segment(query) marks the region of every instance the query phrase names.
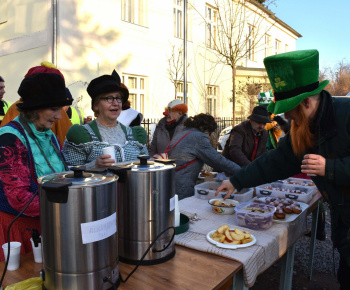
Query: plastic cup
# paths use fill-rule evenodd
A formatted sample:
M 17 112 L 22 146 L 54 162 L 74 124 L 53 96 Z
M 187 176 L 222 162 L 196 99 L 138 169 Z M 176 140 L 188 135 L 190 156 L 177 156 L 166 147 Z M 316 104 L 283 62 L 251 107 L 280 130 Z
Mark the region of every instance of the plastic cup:
M 37 247 L 36 248 L 32 238 L 30 239 L 32 246 L 33 250 L 34 260 L 36 263 L 42 263 L 42 244 L 40 243 L 39 242 Z
M 13 271 L 18 269 L 20 265 L 20 255 L 21 243 L 19 242 L 10 242 L 10 256 L 8 265 L 7 270 L 12 271 Z M 7 260 L 8 248 L 8 243 L 6 243 L 2 245 L 3 251 L 4 251 L 5 261 Z
M 102 149 L 102 151 L 103 155 L 107 155 L 107 154 L 111 156 L 111 159 L 115 160 L 115 150 L 114 146 L 108 146 L 110 147 L 106 147 Z

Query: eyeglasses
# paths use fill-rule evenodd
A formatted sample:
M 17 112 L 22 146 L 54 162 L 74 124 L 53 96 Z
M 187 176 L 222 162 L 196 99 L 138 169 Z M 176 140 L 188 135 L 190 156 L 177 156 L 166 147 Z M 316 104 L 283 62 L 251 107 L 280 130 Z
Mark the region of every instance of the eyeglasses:
M 118 101 L 116 102 L 120 104 L 121 102 L 122 104 L 122 99 L 121 97 L 117 97 L 107 96 L 109 97 L 100 98 L 104 100 L 105 100 L 110 104 L 111 104 L 115 101 L 114 100 Z
M 165 107 L 165 109 L 163 110 L 170 112 L 179 112 L 177 110 L 173 110 L 173 109 L 169 107 Z

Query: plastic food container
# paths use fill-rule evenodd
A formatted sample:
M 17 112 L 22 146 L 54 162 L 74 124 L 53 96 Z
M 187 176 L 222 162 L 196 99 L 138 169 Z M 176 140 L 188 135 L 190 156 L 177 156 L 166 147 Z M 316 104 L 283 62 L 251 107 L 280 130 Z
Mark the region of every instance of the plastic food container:
M 198 184 L 194 187 L 195 191 L 195 197 L 202 199 L 208 200 L 212 199 L 217 198 L 222 198 L 227 194 L 224 192 L 220 192 L 217 197 L 214 195 L 217 189 L 221 184 L 221 180 L 220 182 L 214 181 L 207 181 L 209 182 L 205 182 Z M 236 200 L 241 203 L 242 202 L 248 201 L 252 199 L 253 198 L 254 188 L 246 188 L 238 192 L 236 191 L 228 198 Z
M 239 203 L 238 201 L 229 199 L 224 200 L 219 198 L 220 199 L 212 199 L 207 202 L 211 205 L 211 206 L 214 213 L 218 214 L 227 215 L 235 213 L 235 208 Z M 214 203 L 215 201 L 219 201 L 220 203 L 220 205 L 215 205 Z
M 258 196 L 271 197 L 288 198 L 292 200 L 296 200 L 302 202 L 307 203 L 311 200 L 313 193 L 314 189 L 310 187 L 294 185 L 292 184 L 285 184 L 281 182 L 273 182 L 275 183 L 266 184 L 256 187 L 256 195 Z
M 314 195 L 318 190 L 316 186 L 313 181 L 309 179 L 293 178 L 288 178 L 286 179 L 277 181 L 284 184 L 288 184 L 295 185 L 307 188 L 312 188 L 313 190 L 312 195 Z
M 273 216 L 276 209 L 275 207 L 271 205 L 251 202 L 246 202 L 240 204 L 236 206 L 235 211 L 236 209 L 236 219 L 237 225 L 255 230 L 265 230 L 269 229 L 272 225 L 273 221 Z

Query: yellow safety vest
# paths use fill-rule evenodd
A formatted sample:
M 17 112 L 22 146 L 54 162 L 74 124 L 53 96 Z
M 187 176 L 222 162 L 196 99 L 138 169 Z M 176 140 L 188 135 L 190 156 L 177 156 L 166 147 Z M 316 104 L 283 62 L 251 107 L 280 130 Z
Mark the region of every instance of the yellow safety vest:
M 2 120 L 3 120 L 4 116 L 7 112 L 10 106 L 10 102 L 3 100 L 2 101 L 4 104 L 4 108 L 3 106 L 4 110 L 4 115 L 0 115 L 0 124 Z
M 70 121 L 71 119 L 72 124 L 74 124 L 83 125 L 84 123 L 84 118 L 83 113 L 81 109 L 77 109 L 73 107 L 71 107 L 72 115 Z

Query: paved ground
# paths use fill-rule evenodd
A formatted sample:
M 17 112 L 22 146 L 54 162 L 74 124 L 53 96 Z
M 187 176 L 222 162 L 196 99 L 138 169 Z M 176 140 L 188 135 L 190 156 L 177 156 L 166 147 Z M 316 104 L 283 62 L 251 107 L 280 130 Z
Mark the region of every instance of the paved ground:
M 328 290 L 339 289 L 339 285 L 336 278 L 333 273 L 337 269 L 339 258 L 337 251 L 335 251 L 333 257 L 332 244 L 330 237 L 330 218 L 329 211 L 327 208 L 326 221 L 326 232 L 327 236 L 326 241 L 320 241 L 316 240 L 315 255 L 312 280 L 310 281 L 308 276 L 308 266 L 309 252 L 310 238 L 305 236 L 301 237 L 296 244 L 296 248 L 294 266 L 294 271 L 292 285 L 293 290 L 307 289 L 308 290 Z M 249 289 L 256 290 L 270 290 L 279 289 L 280 269 L 280 263 L 278 262 L 262 274 L 258 276 L 257 280 L 254 286 Z M 308 223 L 311 228 L 311 214 L 308 218 Z

